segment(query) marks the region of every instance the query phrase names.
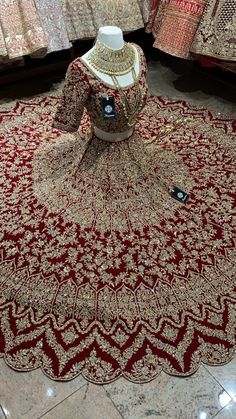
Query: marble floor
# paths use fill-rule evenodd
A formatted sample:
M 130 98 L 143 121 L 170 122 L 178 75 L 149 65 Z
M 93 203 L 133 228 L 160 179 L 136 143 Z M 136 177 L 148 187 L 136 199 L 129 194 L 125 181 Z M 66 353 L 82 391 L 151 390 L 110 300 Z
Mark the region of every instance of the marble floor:
M 120 379 L 108 385 L 100 386 L 88 383 L 81 377 L 65 383 L 57 382 L 50 380 L 39 370 L 26 373 L 20 373 L 12 370 L 0 359 L 0 419 L 42 419 L 142 419 L 146 418 L 161 419 L 236 419 L 236 359 L 232 360 L 228 365 L 217 367 L 202 365 L 195 374 L 187 378 L 171 377 L 163 373 L 150 383 L 139 385 Z M 184 69 L 180 66 L 174 69 L 157 62 L 149 63 L 148 77 L 150 88 L 152 93 L 180 99 L 223 113 L 229 114 L 236 117 L 236 94 L 228 85 L 220 86 L 216 81 L 208 79 L 203 75 L 194 71 L 191 66 Z M 4 102 L 4 91 L 7 92 L 7 86 L 1 89 L 1 103 Z M 14 99 L 10 94 L 6 94 L 7 101 Z M 26 93 L 22 83 L 18 90 Z M 14 96 L 17 90 L 14 86 Z M 27 82 L 28 89 L 31 84 Z
M 236 118 L 236 83 L 234 88 L 226 83 L 221 83 L 216 79 L 206 76 L 206 74 L 193 67 L 193 63 L 180 60 L 176 61 L 170 62 L 168 66 L 156 61 L 149 63 L 148 80 L 151 93 L 161 96 L 166 96 L 170 98 L 181 99 L 192 104 L 212 110 L 216 112 L 227 114 Z M 235 75 L 235 84 L 236 82 L 236 73 Z

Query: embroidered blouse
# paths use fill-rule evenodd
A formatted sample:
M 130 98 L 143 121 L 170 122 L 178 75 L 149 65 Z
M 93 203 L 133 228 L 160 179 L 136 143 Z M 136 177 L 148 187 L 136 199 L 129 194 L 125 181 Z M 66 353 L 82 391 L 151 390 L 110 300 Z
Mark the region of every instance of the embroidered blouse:
M 70 132 L 74 132 L 78 130 L 84 109 L 86 108 L 92 124 L 103 131 L 113 133 L 126 131 L 130 128 L 124 110 L 119 91 L 116 87 L 104 82 L 78 57 L 69 65 L 66 76 L 65 83 L 60 103 L 57 110 L 54 121 L 53 126 L 58 129 Z M 143 98 L 143 108 L 145 104 L 148 90 L 146 78 L 146 73 L 147 69 L 145 57 L 143 51 L 139 46 L 135 45 L 138 51 L 140 60 L 140 71 L 138 76 L 138 82 Z M 108 96 L 113 96 L 115 100 L 116 115 L 114 119 L 103 119 L 102 99 Z M 122 88 L 131 109 L 133 103 L 135 107 L 137 90 L 135 88 L 135 82 L 134 84 Z

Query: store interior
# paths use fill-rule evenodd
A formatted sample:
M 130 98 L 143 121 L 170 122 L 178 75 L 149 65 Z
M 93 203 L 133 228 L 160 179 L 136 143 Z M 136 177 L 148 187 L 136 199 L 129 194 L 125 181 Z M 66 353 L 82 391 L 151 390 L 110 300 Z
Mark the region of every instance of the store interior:
M 236 360 L 235 356 L 236 274 L 236 187 L 235 143 L 236 137 L 236 9 L 232 0 L 179 0 L 130 0 L 115 1 L 65 0 L 12 0 L 11 6 L 4 0 L 0 10 L 0 140 L 1 144 L 0 181 L 0 419 L 236 419 Z M 83 64 L 82 56 L 97 46 L 100 29 L 108 26 L 120 28 L 125 46 L 134 47 L 139 57 L 140 75 L 125 87 L 107 85 Z M 114 129 L 97 108 L 88 107 L 92 97 L 110 96 L 115 86 L 115 109 L 120 119 Z M 99 118 L 104 132 L 117 136 L 117 140 L 105 140 L 93 130 Z M 170 186 L 186 196 L 186 202 L 176 199 Z M 104 73 L 119 82 L 126 73 Z M 132 135 L 121 141 L 121 134 L 132 129 Z M 7 16 L 14 12 L 17 18 L 10 23 Z M 85 90 L 89 92 L 82 103 Z

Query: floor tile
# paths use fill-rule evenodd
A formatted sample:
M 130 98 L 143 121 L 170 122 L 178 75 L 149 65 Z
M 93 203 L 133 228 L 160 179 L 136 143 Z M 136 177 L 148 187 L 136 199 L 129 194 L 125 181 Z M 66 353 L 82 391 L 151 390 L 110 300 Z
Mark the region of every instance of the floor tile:
M 209 372 L 219 383 L 230 395 L 230 396 L 235 398 L 236 400 L 236 358 L 234 358 L 231 362 L 225 365 L 221 366 L 211 366 L 205 365 L 205 367 Z
M 142 419 L 146 418 L 155 419 L 211 419 L 226 405 L 231 401 L 230 397 L 205 369 L 202 365 L 195 374 L 186 378 L 172 377 L 162 373 L 158 378 L 151 382 L 143 385 L 131 383 L 123 379 L 104 386 L 105 389 L 108 393 L 124 419 Z
M 111 419 L 123 419 L 119 413 L 106 393 L 103 387 L 91 384 L 89 384 L 84 386 L 79 390 L 71 396 L 57 406 L 52 410 L 42 417 L 42 419 Z
M 7 366 L 1 358 L 0 363 L 0 404 L 1 404 L 6 417 L 10 419 L 34 419 L 39 417 L 80 388 L 85 382 L 84 378 L 79 377 L 69 382 L 56 382 L 49 379 L 39 370 L 21 373 L 14 371 Z
M 214 419 L 235 419 L 236 417 L 236 403 L 232 401 L 216 415 Z

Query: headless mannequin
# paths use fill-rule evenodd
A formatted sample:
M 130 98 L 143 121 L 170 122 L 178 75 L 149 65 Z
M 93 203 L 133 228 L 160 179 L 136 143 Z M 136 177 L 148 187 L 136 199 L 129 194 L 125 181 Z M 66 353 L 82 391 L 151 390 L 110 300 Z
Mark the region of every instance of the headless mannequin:
M 121 49 L 124 45 L 123 34 L 120 28 L 113 26 L 106 26 L 99 29 L 97 38 L 100 42 L 104 44 L 110 48 L 116 50 Z M 102 140 L 114 142 L 121 141 L 130 137 L 133 132 L 133 127 L 127 131 L 119 133 L 108 133 L 103 131 L 96 127 L 94 127 L 94 131 L 96 136 Z M 81 58 L 89 68 L 93 71 L 95 75 L 99 78 L 105 83 L 115 87 L 112 78 L 108 75 L 97 70 L 89 63 L 88 58 L 91 52 L 95 48 L 93 48 L 85 54 Z M 117 76 L 120 86 L 125 88 L 133 83 L 132 71 L 124 75 Z M 136 75 L 138 75 L 140 71 L 140 64 L 138 50 L 136 53 L 136 60 L 134 68 Z

